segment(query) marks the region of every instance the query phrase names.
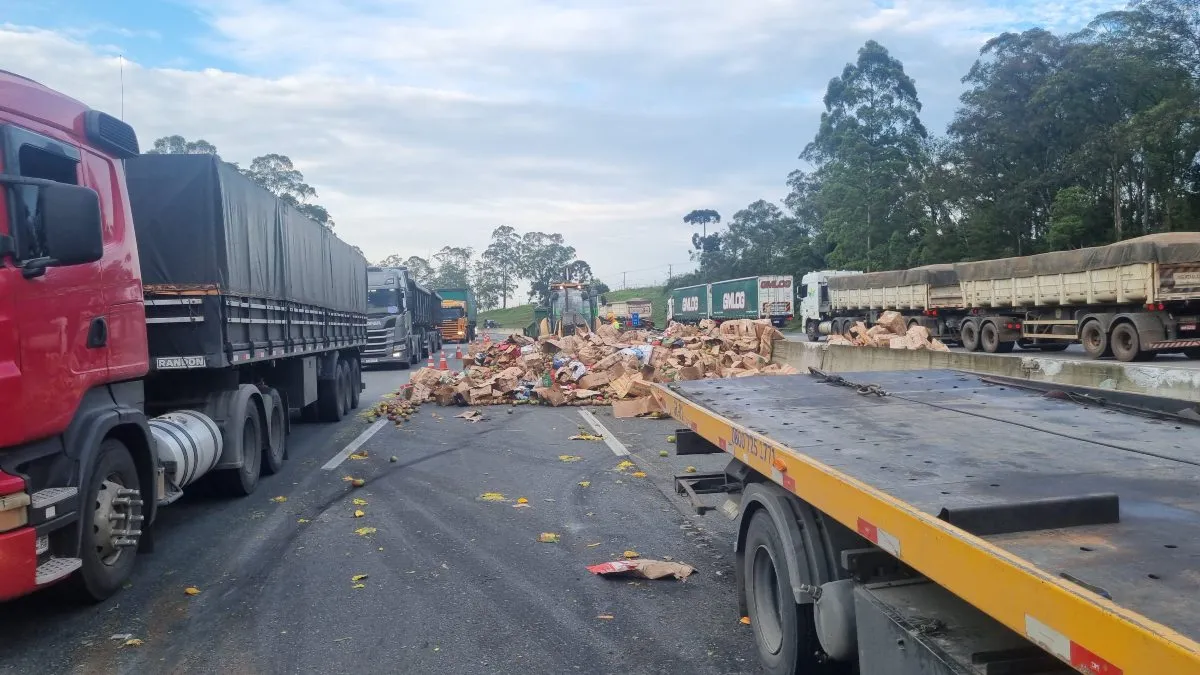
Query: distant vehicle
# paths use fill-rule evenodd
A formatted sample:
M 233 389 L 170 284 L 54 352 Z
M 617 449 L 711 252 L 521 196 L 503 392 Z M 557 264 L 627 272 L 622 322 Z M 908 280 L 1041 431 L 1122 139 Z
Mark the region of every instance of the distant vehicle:
M 801 311 L 809 338 L 845 333 L 856 321 L 873 322 L 883 310 L 900 311 L 909 326 L 923 325 L 936 337 L 960 343 L 966 350 L 1005 354 L 1016 347 L 1058 352 L 1079 341 L 1090 358 L 1113 356 L 1122 361 L 1148 360 L 1160 353 L 1181 352 L 1191 358 L 1200 358 L 1200 232 L 1174 232 L 1149 235 L 1104 246 L 1003 259 L 925 266 L 912 269 L 867 273 L 844 271 L 816 271 L 803 277 Z
M 486 319 L 484 327 L 487 329 L 495 329 L 499 328 L 498 324 L 495 320 L 491 319 Z
M 437 328 L 440 300 L 439 296 L 415 282 L 405 267 L 371 267 L 368 271 L 368 341 L 362 353 L 364 365 L 381 365 L 394 364 L 406 369 L 440 349 L 442 340 Z
M 711 319 L 718 322 L 735 319 L 770 319 L 773 325 L 781 327 L 794 317 L 794 300 L 793 277 L 789 275 L 770 275 L 768 276 L 748 277 L 674 289 L 670 292 L 668 300 L 668 319 L 682 323 L 694 324 L 704 319 Z
M 624 326 L 633 327 L 634 316 L 637 318 L 637 328 L 653 329 L 654 325 L 652 317 L 653 306 L 651 300 L 640 298 L 632 298 L 624 301 L 616 301 L 609 303 L 603 303 L 603 298 L 599 308 L 599 316 L 602 321 L 608 322 L 614 319 Z
M 567 334 L 573 332 L 576 326 L 583 326 L 592 329 L 597 328 L 599 312 L 597 298 L 591 291 L 589 284 L 577 282 L 553 282 L 550 287 L 550 304 L 535 307 L 533 321 L 525 330 L 525 335 L 533 337 L 551 334 Z
M 440 319 L 438 325 L 443 341 L 448 342 L 469 342 L 474 340 L 476 336 L 477 320 L 477 303 L 473 292 L 467 288 L 454 288 L 452 289 L 441 289 L 437 291 L 442 298 Z

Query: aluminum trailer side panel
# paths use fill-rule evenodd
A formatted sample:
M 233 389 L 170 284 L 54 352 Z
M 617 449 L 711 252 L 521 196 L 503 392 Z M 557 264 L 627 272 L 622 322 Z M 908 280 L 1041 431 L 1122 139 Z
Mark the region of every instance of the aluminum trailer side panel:
M 981 382 L 978 378 L 951 371 L 912 373 L 855 373 L 846 377 L 879 386 L 890 395 L 881 398 L 806 376 L 697 381 L 655 387 L 655 394 L 673 416 L 722 449 L 895 556 L 968 603 L 1085 673 L 1200 673 L 1200 605 L 1194 602 L 1200 570 L 1200 453 L 1194 428 L 1121 414 Z M 1082 498 L 1102 493 L 1117 495 L 1120 522 L 1043 530 L 1062 510 L 1036 507 L 1040 499 Z M 1035 505 L 1035 517 L 1003 534 L 982 533 L 1004 521 L 1005 505 Z M 946 521 L 973 514 L 984 517 L 960 528 Z

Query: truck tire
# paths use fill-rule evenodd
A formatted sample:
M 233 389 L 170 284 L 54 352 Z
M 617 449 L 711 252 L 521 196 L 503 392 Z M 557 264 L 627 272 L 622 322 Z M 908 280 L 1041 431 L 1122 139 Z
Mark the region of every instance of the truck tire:
M 351 380 L 350 395 L 350 407 L 355 410 L 359 408 L 362 388 L 362 372 L 360 362 L 356 359 L 350 361 Z
M 967 319 L 963 321 L 960 327 L 960 336 L 962 345 L 965 350 L 969 352 L 975 352 L 979 350 L 980 346 L 979 324 L 974 320 Z
M 284 407 L 282 396 L 276 389 L 268 388 L 264 394 L 266 401 L 270 403 L 265 446 L 263 453 L 262 473 L 266 475 L 274 475 L 282 469 L 286 456 L 286 418 L 287 412 Z
M 142 517 L 142 499 L 136 466 L 128 449 L 120 440 L 109 438 L 102 442 L 91 473 L 82 489 L 80 514 L 82 538 L 80 549 L 81 569 L 71 578 L 70 589 L 76 597 L 89 602 L 101 602 L 118 591 L 133 573 L 137 545 L 117 545 L 113 517 L 124 515 L 126 521 L 116 523 L 119 528 L 140 529 L 145 522 L 134 519 Z M 113 502 L 124 497 L 129 503 Z M 137 492 L 136 496 L 127 491 Z
M 1136 327 L 1130 323 L 1120 323 L 1113 328 L 1109 338 L 1109 342 L 1112 353 L 1119 361 L 1128 362 L 1143 360 L 1145 352 L 1141 351 L 1140 336 Z
M 1082 325 L 1080 332 L 1080 342 L 1088 358 L 1097 359 L 1111 354 L 1109 346 L 1109 340 L 1098 320 L 1089 320 Z
M 213 476 L 221 492 L 231 497 L 243 497 L 251 495 L 256 490 L 262 471 L 264 440 L 264 426 L 257 406 L 250 398 L 240 414 L 229 416 L 230 423 L 239 425 L 225 434 L 225 444 L 240 443 L 243 459 L 242 467 L 215 472 Z
M 806 327 L 806 337 L 809 342 L 818 342 L 820 339 L 819 322 L 815 320 L 808 320 Z
M 769 513 L 764 509 L 752 515 L 746 534 L 743 578 L 751 627 L 753 631 L 760 664 L 764 671 L 773 675 L 817 674 L 829 672 L 828 667 L 820 662 L 817 655 L 822 651 L 817 637 L 812 605 L 796 605 L 789 583 L 790 573 L 781 538 Z
M 333 369 L 333 376 L 327 379 L 318 380 L 318 397 L 316 403 L 319 422 L 337 422 L 341 420 L 343 415 L 342 406 L 342 393 L 340 359 Z
M 993 322 L 988 322 L 983 325 L 980 331 L 979 341 L 984 352 L 991 353 L 1009 353 L 1013 350 L 1014 342 L 1000 340 L 999 330 Z

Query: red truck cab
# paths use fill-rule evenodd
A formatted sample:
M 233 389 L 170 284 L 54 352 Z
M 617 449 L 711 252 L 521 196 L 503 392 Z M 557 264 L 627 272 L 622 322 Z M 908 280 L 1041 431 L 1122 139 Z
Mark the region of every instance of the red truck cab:
M 121 549 L 137 543 L 140 523 L 153 518 L 154 499 L 140 499 L 140 486 L 151 486 L 156 468 L 142 402 L 141 380 L 148 370 L 147 333 L 138 258 L 121 160 L 138 154 L 136 135 L 129 125 L 23 77 L 0 71 L 0 600 L 23 595 L 83 569 L 77 578 L 95 598 L 108 594 L 105 571 L 132 564 L 133 552 Z M 96 546 L 81 533 L 88 530 L 108 534 L 107 544 Z M 90 480 L 97 471 L 106 472 L 101 481 Z

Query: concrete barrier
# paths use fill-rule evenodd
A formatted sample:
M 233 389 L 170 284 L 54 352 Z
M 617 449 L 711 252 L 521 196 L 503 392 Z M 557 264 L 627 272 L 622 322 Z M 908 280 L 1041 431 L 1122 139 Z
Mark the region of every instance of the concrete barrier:
M 849 373 L 853 372 L 940 369 L 952 369 L 1052 384 L 1086 387 L 1200 402 L 1200 370 L 1106 361 L 1076 360 L 1035 356 L 1015 357 L 978 353 L 895 350 L 883 348 L 854 347 L 803 342 L 780 341 L 775 344 L 774 361 L 790 364 L 805 373 L 810 366 L 825 372 Z

